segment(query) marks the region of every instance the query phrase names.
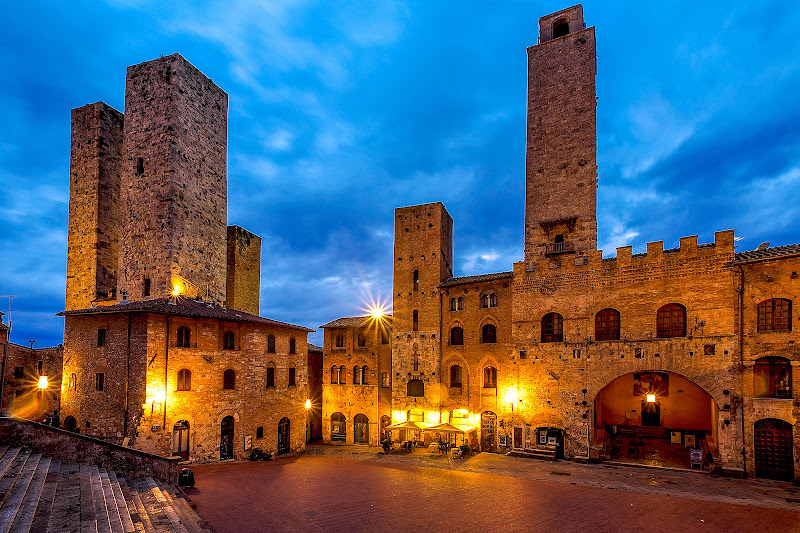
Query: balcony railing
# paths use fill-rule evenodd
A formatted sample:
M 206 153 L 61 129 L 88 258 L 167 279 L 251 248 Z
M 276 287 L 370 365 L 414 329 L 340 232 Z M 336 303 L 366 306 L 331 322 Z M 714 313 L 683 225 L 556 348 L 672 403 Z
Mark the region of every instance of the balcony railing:
M 559 243 L 547 244 L 546 247 L 545 255 L 555 255 L 565 253 L 571 253 L 575 251 L 575 246 L 573 242 L 561 242 Z

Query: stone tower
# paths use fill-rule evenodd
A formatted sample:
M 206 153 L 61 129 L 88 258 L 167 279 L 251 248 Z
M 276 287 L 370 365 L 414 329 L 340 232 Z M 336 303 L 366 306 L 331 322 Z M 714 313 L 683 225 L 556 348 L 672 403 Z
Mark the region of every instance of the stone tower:
M 395 209 L 395 229 L 393 327 L 396 340 L 393 346 L 392 369 L 395 408 L 405 410 L 413 406 L 438 408 L 439 395 L 438 388 L 441 356 L 440 343 L 441 305 L 437 286 L 444 280 L 452 277 L 453 247 L 453 220 L 441 202 L 426 204 Z M 424 388 L 424 397 L 409 396 L 408 384 L 409 380 L 421 380 Z
M 254 234 L 238 226 L 227 226 L 227 289 L 226 306 L 235 309 L 258 316 L 260 305 L 260 282 L 261 238 Z
M 538 259 L 563 255 L 580 262 L 597 247 L 596 199 L 597 177 L 596 152 L 596 94 L 595 90 L 596 60 L 594 27 L 585 28 L 582 6 L 579 5 L 539 18 L 539 44 L 528 48 L 529 63 L 526 168 L 525 259 L 528 270 L 534 268 Z
M 226 299 L 227 223 L 227 94 L 178 53 L 129 67 L 126 81 L 123 159 L 121 177 L 121 226 L 118 289 L 131 301 L 168 295 L 177 278 L 188 296 L 198 295 L 219 302 Z
M 71 154 L 70 161 L 70 189 L 66 299 L 66 310 L 92 307 L 93 301 L 114 300 L 117 283 L 119 229 L 119 209 L 120 177 L 123 143 L 123 114 L 100 101 L 72 110 Z

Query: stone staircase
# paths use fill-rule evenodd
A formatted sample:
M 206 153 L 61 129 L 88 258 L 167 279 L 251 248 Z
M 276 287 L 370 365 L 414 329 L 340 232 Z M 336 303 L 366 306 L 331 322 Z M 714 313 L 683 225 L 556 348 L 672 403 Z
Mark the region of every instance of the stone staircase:
M 74 532 L 123 533 L 141 532 L 152 533 L 170 532 L 191 533 L 210 533 L 211 531 L 176 488 L 151 478 L 134 479 L 119 477 L 113 472 L 85 463 L 63 463 L 17 447 L 0 446 L 0 533 L 37 532 Z
M 538 446 L 534 448 L 527 448 L 523 450 L 512 450 L 506 453 L 507 456 L 522 457 L 537 459 L 541 460 L 556 461 L 556 446 Z

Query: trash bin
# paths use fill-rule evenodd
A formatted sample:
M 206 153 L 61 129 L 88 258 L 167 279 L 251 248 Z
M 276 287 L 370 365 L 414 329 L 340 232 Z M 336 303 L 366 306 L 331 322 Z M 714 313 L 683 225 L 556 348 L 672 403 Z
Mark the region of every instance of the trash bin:
M 193 471 L 189 468 L 183 468 L 180 472 L 178 478 L 178 485 L 181 487 L 194 487 L 195 481 Z

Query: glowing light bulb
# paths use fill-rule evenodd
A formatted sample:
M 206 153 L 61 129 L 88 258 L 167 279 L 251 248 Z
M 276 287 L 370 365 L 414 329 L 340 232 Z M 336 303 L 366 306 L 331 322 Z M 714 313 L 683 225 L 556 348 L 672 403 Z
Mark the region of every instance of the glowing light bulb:
M 181 291 L 181 287 L 177 285 L 173 288 L 172 295 L 172 296 L 176 297 L 180 295 Z
M 40 376 L 38 380 L 38 388 L 41 389 L 46 389 L 48 386 L 48 378 L 45 376 Z
M 310 409 L 312 404 L 310 399 L 307 399 L 305 402 L 305 407 L 306 409 Z
M 656 400 L 656 395 L 651 393 L 650 393 L 646 395 L 646 399 L 648 403 L 654 403 Z

